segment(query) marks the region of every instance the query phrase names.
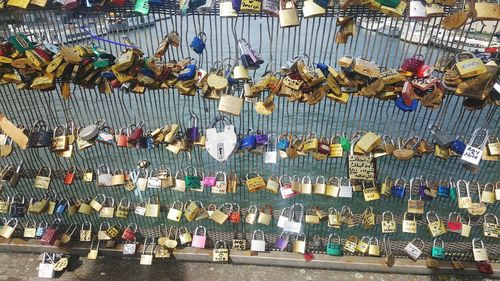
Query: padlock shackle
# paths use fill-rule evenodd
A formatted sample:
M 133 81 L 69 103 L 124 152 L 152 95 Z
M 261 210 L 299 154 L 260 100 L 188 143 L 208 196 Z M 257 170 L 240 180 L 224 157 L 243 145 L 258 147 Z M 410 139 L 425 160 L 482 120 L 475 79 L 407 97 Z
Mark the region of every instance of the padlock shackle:
M 284 183 L 283 179 L 288 179 L 288 183 L 291 184 L 292 184 L 292 178 L 288 175 L 284 175 L 280 176 L 278 181 L 280 185 L 280 187 L 283 187 L 284 186 L 283 181 Z
M 460 188 L 460 184 L 463 183 L 465 186 L 466 193 L 466 197 L 470 197 L 470 195 L 469 182 L 462 179 L 461 179 L 457 181 L 456 186 L 457 191 L 457 195 L 459 199 L 462 197 Z
M 333 242 L 331 240 L 333 236 L 337 236 L 336 237 L 338 241 L 339 242 L 335 242 L 339 245 L 341 244 L 341 239 L 340 235 L 336 233 L 333 233 L 328 236 L 328 240 L 327 243 L 329 244 Z
M 203 226 L 199 226 L 197 227 L 196 227 L 193 234 L 196 236 L 198 236 L 198 230 L 201 229 L 203 230 L 203 235 L 201 236 L 206 237 L 206 228 Z
M 146 251 L 149 245 L 151 249 L 150 250 L 149 255 L 153 255 L 155 242 L 155 238 L 154 237 L 150 237 L 146 236 L 144 241 L 144 245 L 142 254 L 145 255 L 146 255 Z M 151 240 L 151 242 L 148 246 L 148 240 Z
M 384 211 L 382 214 L 382 221 L 386 221 L 385 219 L 385 215 L 388 214 L 392 215 L 391 216 L 391 220 L 389 221 L 394 221 L 394 214 L 390 211 Z
M 337 209 L 333 207 L 330 207 L 328 210 L 329 214 L 334 215 L 340 215 Z
M 173 235 L 173 240 L 177 240 L 179 229 L 177 226 L 170 226 L 168 233 L 168 238 L 170 239 Z
M 472 245 L 473 249 L 476 249 L 476 244 L 475 246 L 476 241 L 479 241 L 481 244 L 481 248 L 485 248 L 483 241 L 481 238 L 473 238 L 472 241 Z
M 374 245 L 379 246 L 379 240 L 375 237 L 370 237 L 368 243 L 368 245 L 373 245 L 372 242 L 372 241 L 376 241 L 376 244 Z
M 252 240 L 257 240 L 256 238 L 256 234 L 259 233 L 261 234 L 262 238 L 261 240 L 265 241 L 265 235 L 263 231 L 259 229 L 258 229 L 254 231 L 252 235 Z
M 405 212 L 403 216 L 403 220 L 407 220 L 407 216 L 408 214 L 412 214 L 413 216 L 413 221 L 416 221 L 416 215 L 411 213 Z
M 48 175 L 45 177 L 49 177 L 49 178 L 51 177 L 52 169 L 49 167 L 42 167 L 40 168 L 39 169 L 37 175 L 38 176 L 42 176 L 42 172 L 44 171 L 48 171 Z
M 214 248 L 215 249 L 227 249 L 227 247 L 226 242 L 222 240 L 217 240 L 219 241 L 216 241 Z M 218 246 L 220 245 L 222 244 L 224 246 L 221 248 Z
M 426 219 L 429 225 L 431 222 L 429 216 L 429 215 L 433 214 L 437 219 L 436 221 L 440 221 L 440 219 L 436 212 L 432 211 L 428 211 L 426 214 Z
M 451 211 L 453 212 L 450 212 L 448 217 L 448 221 L 453 221 L 452 219 L 453 216 L 456 216 L 456 220 L 454 220 L 454 221 L 461 222 L 461 215 L 457 212 Z
M 414 245 L 416 244 L 414 242 L 420 241 L 422 245 L 422 247 L 418 249 L 423 250 L 425 247 L 425 243 L 421 238 L 417 237 L 418 238 L 414 238 L 413 241 L 412 239 L 410 243 Z
M 295 214 L 295 207 L 298 206 L 301 208 L 300 213 L 300 218 L 298 222 L 301 223 L 302 223 L 304 214 L 304 210 L 305 210 L 303 205 L 299 203 L 294 203 L 290 208 L 288 220 L 291 222 L 295 221 L 294 220 Z
M 437 238 L 434 238 L 433 243 L 433 247 L 436 247 L 436 242 L 439 241 L 441 242 L 441 248 L 445 249 L 445 244 L 443 240 L 439 237 L 435 237 Z
M 484 213 L 483 220 L 484 218 L 484 223 L 489 223 L 488 220 L 489 217 L 492 216 L 493 216 L 494 220 L 495 220 L 495 224 L 498 225 L 499 223 L 498 218 L 495 214 L 491 213 L 486 213 L 485 215 Z
M 84 221 L 81 226 L 81 230 L 87 230 L 91 231 L 92 230 L 92 226 L 91 222 L 87 221 Z M 85 227 L 87 224 L 89 228 L 87 229 L 85 229 Z

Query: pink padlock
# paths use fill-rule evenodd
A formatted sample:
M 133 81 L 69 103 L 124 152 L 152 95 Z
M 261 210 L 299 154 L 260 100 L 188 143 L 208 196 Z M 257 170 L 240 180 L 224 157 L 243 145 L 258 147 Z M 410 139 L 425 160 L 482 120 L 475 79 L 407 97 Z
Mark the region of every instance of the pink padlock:
M 297 194 L 292 188 L 292 180 L 290 176 L 286 175 L 279 177 L 280 191 L 281 195 L 283 199 L 287 199 L 295 197 Z M 283 181 L 283 179 L 284 177 L 288 179 L 288 181 L 287 182 Z
M 203 180 L 203 185 L 205 186 L 212 187 L 216 185 L 216 176 L 205 176 Z
M 201 248 L 201 249 L 205 248 L 206 240 L 206 228 L 202 226 L 198 226 L 195 230 L 193 234 L 194 234 L 192 238 L 191 246 L 197 248 Z M 203 230 L 203 234 L 202 235 L 198 235 L 199 228 Z
M 421 78 L 429 77 L 432 73 L 434 71 L 434 67 L 429 65 L 425 65 L 424 63 L 419 69 L 417 73 L 417 76 Z

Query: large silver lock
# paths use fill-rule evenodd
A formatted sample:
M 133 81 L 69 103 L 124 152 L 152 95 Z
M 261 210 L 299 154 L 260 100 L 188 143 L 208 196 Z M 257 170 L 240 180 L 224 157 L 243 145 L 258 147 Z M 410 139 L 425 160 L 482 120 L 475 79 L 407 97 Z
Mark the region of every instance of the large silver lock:
M 229 158 L 236 150 L 238 142 L 237 136 L 233 125 L 229 121 L 226 117 L 222 116 L 217 118 L 212 122 L 211 127 L 206 130 L 206 144 L 205 144 L 207 152 L 215 159 L 220 162 L 226 162 Z M 219 121 L 221 121 L 226 124 L 223 132 L 217 132 L 217 129 L 215 127 Z
M 423 240 L 419 238 L 415 238 L 411 242 L 410 241 L 404 249 L 405 253 L 414 261 L 417 261 L 420 256 L 421 256 L 423 248 L 425 247 L 425 244 Z M 417 241 L 421 242 L 422 246 L 420 248 L 414 244 Z
M 479 168 L 478 166 L 483 154 L 485 146 L 488 140 L 489 135 L 487 129 L 483 128 L 477 128 L 474 132 L 469 142 L 466 146 L 465 150 L 461 157 L 462 165 L 464 168 L 472 172 L 477 172 Z M 483 141 L 478 143 L 477 140 L 479 133 L 483 137 Z

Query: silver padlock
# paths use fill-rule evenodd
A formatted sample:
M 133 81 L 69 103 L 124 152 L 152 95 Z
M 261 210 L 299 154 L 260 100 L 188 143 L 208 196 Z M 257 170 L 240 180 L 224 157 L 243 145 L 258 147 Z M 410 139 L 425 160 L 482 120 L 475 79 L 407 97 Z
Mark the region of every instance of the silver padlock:
M 284 224 L 283 231 L 292 233 L 299 234 L 302 232 L 304 213 L 304 207 L 303 205 L 299 203 L 294 203 L 290 208 L 288 219 Z M 298 220 L 295 219 L 296 206 L 300 208 Z
M 478 171 L 479 167 L 479 163 L 482 158 L 483 152 L 484 152 L 484 148 L 488 140 L 489 134 L 487 129 L 483 128 L 477 128 L 474 132 L 461 157 L 462 165 L 464 168 L 474 173 Z M 483 137 L 483 141 L 478 144 L 477 139 L 479 134 Z
M 419 238 L 414 238 L 411 242 L 410 241 L 404 249 L 405 253 L 414 261 L 417 261 L 419 257 L 420 257 L 425 246 L 425 244 L 423 240 Z M 421 248 L 420 248 L 413 243 L 417 241 L 420 241 L 422 245 Z

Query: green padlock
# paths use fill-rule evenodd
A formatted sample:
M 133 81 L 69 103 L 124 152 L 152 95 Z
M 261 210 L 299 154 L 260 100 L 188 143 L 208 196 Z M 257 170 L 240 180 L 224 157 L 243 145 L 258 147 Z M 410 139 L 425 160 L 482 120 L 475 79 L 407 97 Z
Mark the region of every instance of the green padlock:
M 450 186 L 450 199 L 452 200 L 456 200 L 457 198 L 457 194 L 456 187 L 452 186 Z
M 327 247 L 326 251 L 328 255 L 333 256 L 342 256 L 343 254 L 340 236 L 337 234 L 330 234 L 328 240 Z M 336 235 L 338 241 L 336 242 L 331 240 L 333 235 Z
M 349 139 L 344 136 L 341 136 L 340 139 L 340 143 L 342 147 L 342 148 L 345 152 L 349 152 L 351 147 L 351 145 Z
M 107 60 L 100 60 L 100 59 L 94 62 L 94 69 L 102 68 L 106 67 L 110 65 L 110 62 Z
M 193 167 L 191 166 L 187 166 L 185 170 L 185 182 L 186 188 L 187 190 L 192 189 L 200 189 L 201 185 L 201 178 L 202 177 L 198 176 L 197 170 Z M 192 175 L 191 173 L 190 175 L 189 170 L 193 171 Z
M 18 52 L 24 53 L 27 50 L 31 50 L 34 48 L 34 44 L 28 39 L 28 37 L 22 34 L 15 34 L 17 35 L 13 35 L 8 38 L 8 42 L 12 44 Z
M 134 7 L 134 11 L 144 15 L 147 15 L 149 12 L 149 1 L 147 0 L 137 0 L 135 3 Z
M 384 6 L 389 6 L 387 7 L 395 8 L 399 5 L 400 1 L 401 0 L 375 0 L 379 3 Z
M 435 238 L 433 244 L 431 256 L 435 258 L 440 260 L 444 260 L 445 258 L 445 253 L 444 242 L 443 240 L 439 238 Z M 437 241 L 440 240 L 441 244 L 441 246 L 436 246 L 436 241 Z

